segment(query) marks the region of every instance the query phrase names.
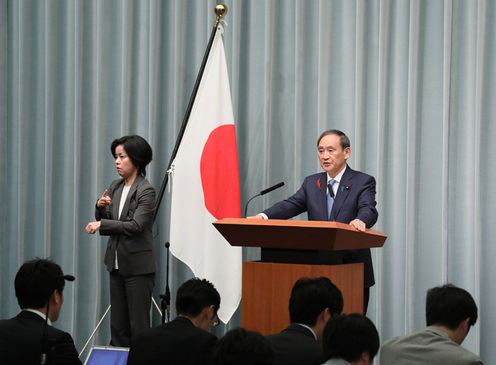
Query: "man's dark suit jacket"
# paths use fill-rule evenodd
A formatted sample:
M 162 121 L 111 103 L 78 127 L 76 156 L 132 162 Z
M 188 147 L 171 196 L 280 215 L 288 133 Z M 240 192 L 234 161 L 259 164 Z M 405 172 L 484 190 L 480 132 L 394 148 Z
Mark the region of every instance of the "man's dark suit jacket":
M 27 311 L 22 311 L 14 318 L 0 321 L 0 364 L 7 364 L 39 365 L 41 360 L 43 331 L 45 324 L 45 320 L 35 313 Z M 65 364 L 70 365 L 77 364 L 81 364 L 72 337 L 67 333 L 52 326 L 48 325 L 46 331 L 45 337 L 47 346 L 45 347 L 48 357 L 48 363 L 52 365 L 57 364 Z
M 293 195 L 287 199 L 276 204 L 263 212 L 271 219 L 288 219 L 306 211 L 309 220 L 332 221 L 348 223 L 357 218 L 364 222 L 368 229 L 376 223 L 378 216 L 375 199 L 376 189 L 375 179 L 371 176 L 361 172 L 353 170 L 347 166 L 340 182 L 331 213 L 330 220 L 327 216 L 327 173 L 323 172 L 306 177 L 300 189 Z M 348 250 L 344 252 L 343 263 L 353 263 L 364 262 L 365 287 L 369 287 L 375 284 L 370 249 L 362 249 L 360 250 Z
M 298 324 L 292 324 L 281 332 L 277 334 L 271 335 L 266 337 L 271 345 L 274 352 L 274 365 L 320 365 L 325 361 L 324 358 L 321 343 L 316 340 L 312 332 L 308 329 Z
M 128 359 L 128 365 L 156 364 L 173 365 L 203 365 L 209 363 L 212 355 L 212 351 L 217 339 L 214 335 L 195 326 L 189 319 L 182 317 L 178 317 L 170 322 L 150 329 L 142 332 L 132 340 Z
M 115 251 L 118 253 L 119 270 L 121 275 L 128 276 L 149 274 L 154 273 L 156 268 L 153 250 L 153 238 L 152 234 L 153 216 L 155 204 L 155 191 L 152 185 L 143 176 L 138 176 L 129 191 L 119 219 L 119 205 L 124 185 L 124 179 L 114 180 L 107 191 L 112 200 L 112 204 L 108 207 L 100 208 L 96 207 L 95 216 L 96 220 L 101 221 L 100 235 L 110 236 L 104 260 L 109 273 L 114 269 L 115 261 Z

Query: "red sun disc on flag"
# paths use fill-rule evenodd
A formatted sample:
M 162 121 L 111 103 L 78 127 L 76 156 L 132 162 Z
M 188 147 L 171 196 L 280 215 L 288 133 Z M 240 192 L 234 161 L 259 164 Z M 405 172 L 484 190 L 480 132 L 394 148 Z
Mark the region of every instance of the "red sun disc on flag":
M 235 128 L 234 124 L 228 124 L 219 126 L 211 132 L 207 140 L 203 149 L 200 164 L 201 181 L 204 195 L 204 200 L 206 208 L 216 219 L 241 217 L 240 204 L 239 172 Z

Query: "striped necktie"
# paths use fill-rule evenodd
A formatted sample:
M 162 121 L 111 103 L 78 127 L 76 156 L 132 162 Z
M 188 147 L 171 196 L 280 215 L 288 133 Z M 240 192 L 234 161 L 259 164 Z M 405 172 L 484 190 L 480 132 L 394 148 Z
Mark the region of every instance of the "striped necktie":
M 332 179 L 328 182 L 327 186 L 328 190 L 327 195 L 327 207 L 328 219 L 330 220 L 332 209 L 334 202 L 334 193 L 332 188 L 336 180 Z

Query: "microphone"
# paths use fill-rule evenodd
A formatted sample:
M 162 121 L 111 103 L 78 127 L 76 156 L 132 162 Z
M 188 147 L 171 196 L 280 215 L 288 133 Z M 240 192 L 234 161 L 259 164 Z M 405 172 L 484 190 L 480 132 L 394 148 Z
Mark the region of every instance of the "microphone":
M 170 305 L 171 297 L 169 285 L 169 250 L 170 244 L 168 241 L 165 243 L 165 247 L 167 251 L 167 255 L 166 276 L 166 283 L 165 292 L 162 296 L 161 294 L 160 296 L 162 300 L 161 302 L 162 318 L 162 324 L 166 324 L 165 323 L 170 321 Z
M 268 188 L 261 191 L 259 195 L 264 195 L 285 185 L 285 183 L 283 182 L 279 182 L 279 183 L 273 186 Z
M 58 275 L 57 278 L 62 278 L 67 281 L 71 281 L 71 282 L 75 280 L 75 276 L 66 274 L 67 275 Z
M 244 214 L 245 218 L 247 216 L 247 212 L 248 204 L 256 197 L 264 195 L 285 185 L 285 183 L 284 182 L 280 182 L 272 186 L 261 191 L 257 194 L 248 200 L 246 204 L 245 203 Z

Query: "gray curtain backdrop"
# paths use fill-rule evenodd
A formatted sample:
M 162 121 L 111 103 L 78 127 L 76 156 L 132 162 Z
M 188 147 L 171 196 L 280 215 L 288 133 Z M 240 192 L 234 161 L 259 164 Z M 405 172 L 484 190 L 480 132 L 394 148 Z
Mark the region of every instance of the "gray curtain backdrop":
M 377 177 L 379 220 L 375 227 L 389 235 L 384 248 L 372 250 L 377 282 L 372 291 L 368 314 L 379 329 L 382 341 L 423 327 L 426 289 L 449 281 L 470 291 L 478 303 L 480 318 L 464 344 L 490 364 L 496 362 L 496 294 L 493 281 L 496 276 L 496 226 L 494 217 L 496 169 L 496 1 L 432 0 L 334 0 L 230 0 L 225 39 L 237 131 L 243 203 L 261 189 L 283 180 L 287 186 L 253 202 L 249 210 L 250 215 L 295 192 L 305 176 L 320 171 L 316 153 L 316 138 L 324 129 L 339 128 L 346 132 L 352 141 L 351 166 Z M 94 201 L 116 176 L 109 145 L 114 138 L 134 132 L 143 136 L 152 144 L 155 157 L 148 170 L 148 178 L 159 189 L 213 24 L 215 0 L 148 0 L 0 0 L 0 187 L 2 206 L 0 213 L 0 318 L 12 317 L 18 310 L 12 282 L 19 266 L 27 259 L 50 256 L 78 280 L 66 286 L 63 313 L 56 325 L 72 333 L 79 351 L 109 304 L 108 275 L 102 264 L 106 239 L 85 234 L 84 225 L 93 218 Z M 163 245 L 168 237 L 170 195 L 166 194 L 155 228 L 158 263 L 156 301 L 165 283 L 165 252 Z M 180 263 L 172 259 L 171 276 L 172 293 L 191 273 Z M 108 317 L 95 337 L 95 344 L 107 344 L 109 339 Z M 245 251 L 245 260 L 256 259 L 260 253 L 255 249 Z M 239 313 L 229 325 L 239 325 Z M 160 321 L 154 310 L 154 323 Z

